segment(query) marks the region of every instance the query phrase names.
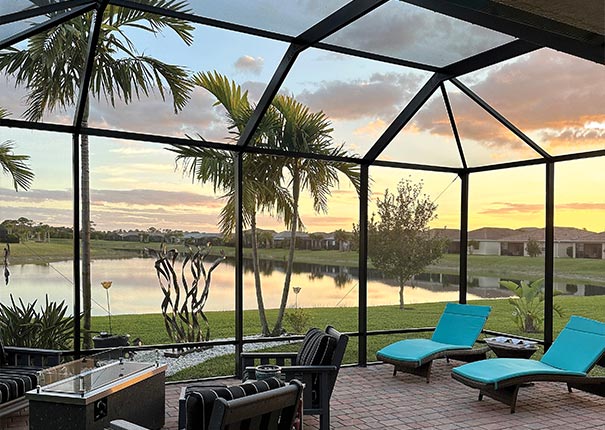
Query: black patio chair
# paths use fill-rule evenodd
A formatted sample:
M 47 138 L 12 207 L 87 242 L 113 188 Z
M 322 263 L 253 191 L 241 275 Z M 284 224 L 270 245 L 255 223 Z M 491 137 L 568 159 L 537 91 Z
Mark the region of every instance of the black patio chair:
M 274 378 L 267 380 L 227 387 L 213 389 L 207 387 L 198 392 L 192 392 L 189 397 L 187 409 L 188 416 L 187 429 L 206 430 L 217 430 L 243 428 L 250 430 L 292 430 L 296 419 L 303 388 L 301 382 L 294 380 L 287 385 Z M 110 430 L 146 430 L 145 428 L 123 420 L 115 420 L 110 423 Z
M 303 396 L 303 414 L 308 415 L 320 415 L 320 429 L 325 430 L 330 429 L 330 400 L 344 355 L 349 337 L 341 333 L 331 326 L 327 326 L 325 331 L 315 328 L 311 329 L 306 335 L 298 352 L 250 352 L 242 353 L 242 367 L 244 371 L 244 378 L 254 378 L 256 366 L 264 364 L 275 364 L 281 367 L 281 376 L 287 381 L 297 379 L 305 385 Z

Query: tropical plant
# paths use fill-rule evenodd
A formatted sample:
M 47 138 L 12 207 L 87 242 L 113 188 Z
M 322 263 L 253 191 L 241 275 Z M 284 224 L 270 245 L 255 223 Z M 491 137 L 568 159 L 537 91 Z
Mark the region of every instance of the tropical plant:
M 296 233 L 302 226 L 298 208 L 301 191 L 309 190 L 315 211 L 327 211 L 327 202 L 331 188 L 339 183 L 339 172 L 345 174 L 359 190 L 359 166 L 350 163 L 336 162 L 329 163 L 313 159 L 274 157 L 256 154 L 242 154 L 245 189 L 243 193 L 243 225 L 251 227 L 252 255 L 256 293 L 262 334 L 280 335 L 291 282 Z M 340 147 L 333 147 L 330 135 L 332 131 L 329 121 L 323 112 L 311 113 L 307 107 L 290 97 L 278 95 L 262 119 L 252 139 L 251 145 L 262 145 L 279 149 L 320 154 L 326 156 L 343 157 L 351 155 Z M 256 231 L 256 214 L 266 212 L 282 217 L 291 234 L 285 279 L 277 318 L 273 329 L 269 330 L 263 302 L 258 257 L 258 243 Z M 234 166 L 238 154 L 224 153 L 209 149 L 176 146 L 177 160 L 184 163 L 183 168 L 199 181 L 213 183 L 215 190 L 224 191 L 227 202 L 221 213 L 220 225 L 224 233 L 233 231 L 235 225 Z M 248 101 L 248 95 L 236 83 L 217 73 L 197 73 L 193 78 L 193 82 L 213 94 L 226 111 L 230 130 L 235 141 L 239 138 L 254 111 L 254 106 Z
M 518 284 L 512 281 L 500 281 L 500 285 L 506 288 L 518 296 L 515 298 L 509 298 L 509 303 L 514 307 L 513 318 L 519 329 L 524 332 L 531 333 L 539 332 L 542 328 L 544 317 L 544 279 L 542 278 L 529 283 L 522 281 Z M 560 317 L 564 317 L 564 312 L 561 305 L 555 303 L 552 310 Z M 559 291 L 555 290 L 554 295 L 563 294 Z
M 221 251 L 221 256 L 213 261 L 208 269 L 204 265 L 204 259 L 209 255 L 210 245 L 203 249 L 188 250 L 182 259 L 180 272 L 177 267 L 177 261 L 179 254 L 176 249 L 167 250 L 163 248 L 158 251 L 151 249 L 147 250 L 156 257 L 155 266 L 160 286 L 164 296 L 161 306 L 165 327 L 170 338 L 175 342 L 197 342 L 210 340 L 210 327 L 208 319 L 203 310 L 208 298 L 210 290 L 212 273 L 226 257 Z M 190 275 L 192 280 L 187 281 Z
M 30 157 L 27 155 L 22 155 L 14 154 L 14 150 L 13 141 L 8 140 L 4 142 L 0 143 L 0 165 L 5 174 L 12 176 L 15 191 L 18 191 L 20 186 L 24 191 L 29 189 L 34 178 L 34 174 L 26 162 Z M 5 118 L 10 114 L 4 109 L 0 107 L 0 118 Z
M 134 99 L 157 91 L 164 100 L 166 96 L 165 84 L 169 89 L 175 113 L 182 109 L 188 101 L 191 88 L 187 71 L 182 67 L 165 63 L 159 60 L 137 52 L 133 43 L 124 31 L 128 28 L 156 34 L 167 28 L 174 31 L 181 40 L 188 45 L 192 44 L 194 27 L 185 21 L 168 16 L 161 16 L 144 11 L 109 5 L 103 15 L 90 83 L 90 94 L 97 99 L 103 98 L 114 106 L 117 98 L 128 104 Z M 32 36 L 23 48 L 19 45 L 5 49 L 0 55 L 0 70 L 13 77 L 17 86 L 22 85 L 26 87 L 28 108 L 25 112 L 25 118 L 36 121 L 41 120 L 45 112 L 65 108 L 76 103 L 87 59 L 89 33 L 95 20 L 95 14 L 91 12 L 77 17 L 62 25 L 55 26 Z M 90 255 L 90 234 L 91 230 L 90 213 L 89 156 L 88 136 L 83 133 L 80 137 L 81 159 L 81 206 L 82 292 L 84 315 L 84 348 L 91 347 L 90 323 L 91 299 Z M 148 0 L 147 4 L 185 13 L 187 2 L 179 0 Z M 89 97 L 86 101 L 81 126 L 88 127 Z
M 423 182 L 415 183 L 408 177 L 400 181 L 395 195 L 386 190 L 383 199 L 377 198 L 378 218 L 373 214 L 368 224 L 368 254 L 375 267 L 387 275 L 396 278 L 399 288 L 399 308 L 404 310 L 404 286 L 413 276 L 422 272 L 424 268 L 441 257 L 446 241 L 442 238 L 431 234 L 429 230 L 429 223 L 437 217 L 437 206 L 427 194 L 422 194 Z
M 291 199 L 287 190 L 279 185 L 281 171 L 275 167 L 277 161 L 275 157 L 252 154 L 242 154 L 243 172 L 243 225 L 251 230 L 252 261 L 255 283 L 255 290 L 262 334 L 266 336 L 270 334 L 263 298 L 258 251 L 259 234 L 257 230 L 256 217 L 259 212 L 274 212 L 283 216 L 285 222 L 289 223 L 291 219 Z M 204 148 L 175 145 L 170 150 L 177 153 L 177 164 L 181 163 L 182 169 L 194 179 L 202 183 L 213 183 L 214 191 L 224 192 L 222 196 L 226 201 L 220 215 L 219 224 L 224 236 L 228 237 L 234 231 L 236 210 L 235 203 L 235 167 L 238 155 L 233 153 Z M 248 93 L 235 83 L 215 71 L 214 73 L 197 73 L 193 78 L 194 83 L 210 92 L 225 109 L 233 140 L 238 140 L 254 110 L 248 99 Z M 273 134 L 272 130 L 275 126 L 275 116 L 272 109 L 265 117 L 253 138 L 253 144 L 266 143 Z
M 67 315 L 68 307 L 64 301 L 57 303 L 49 300 L 46 295 L 45 307 L 40 307 L 39 311 L 36 310 L 37 300 L 26 304 L 20 299 L 17 305 L 11 293 L 10 298 L 11 305 L 0 303 L 0 327 L 3 343 L 7 345 L 33 348 L 52 349 L 71 349 L 73 338 L 73 317 Z
M 345 176 L 353 185 L 358 193 L 360 188 L 360 165 L 338 161 L 328 162 L 316 159 L 298 157 L 296 158 L 283 158 L 281 164 L 289 177 L 281 177 L 291 191 L 293 208 L 290 226 L 290 240 L 286 270 L 279 311 L 272 334 L 277 335 L 283 331 L 282 322 L 287 303 L 293 269 L 296 233 L 301 227 L 299 209 L 301 194 L 306 190 L 309 194 L 315 211 L 326 213 L 328 209 L 328 200 L 332 188 L 340 183 L 339 173 Z M 279 115 L 280 126 L 273 141 L 278 148 L 296 152 L 317 154 L 331 158 L 348 157 L 355 155 L 344 150 L 342 146 L 334 146 L 331 136 L 333 130 L 330 122 L 324 112 L 311 112 L 308 107 L 289 96 L 277 95 L 272 103 Z

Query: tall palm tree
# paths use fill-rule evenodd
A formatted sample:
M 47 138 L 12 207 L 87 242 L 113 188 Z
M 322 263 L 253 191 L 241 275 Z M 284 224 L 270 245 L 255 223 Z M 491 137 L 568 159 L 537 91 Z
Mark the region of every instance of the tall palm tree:
M 282 216 L 287 224 L 291 223 L 291 201 L 288 191 L 279 185 L 281 174 L 280 169 L 275 169 L 276 161 L 275 157 L 252 154 L 243 154 L 243 223 L 244 227 L 250 227 L 251 235 L 252 260 L 255 283 L 255 290 L 262 334 L 266 336 L 270 334 L 263 298 L 258 251 L 258 236 L 256 220 L 257 214 L 263 212 L 274 212 Z M 171 150 L 177 154 L 177 163 L 182 163 L 182 167 L 193 179 L 203 183 L 212 183 L 215 191 L 223 192 L 226 203 L 220 214 L 219 224 L 224 235 L 229 236 L 235 228 L 235 190 L 234 171 L 237 154 L 231 152 L 202 148 L 175 145 Z M 215 96 L 217 105 L 221 105 L 225 108 L 232 140 L 237 141 L 254 109 L 248 99 L 248 93 L 235 83 L 219 73 L 213 73 L 198 73 L 193 76 L 193 83 L 205 89 Z M 271 110 L 262 121 L 253 139 L 254 143 L 266 142 L 274 136 L 274 128 L 280 124 L 276 122 L 275 112 Z
M 299 228 L 299 205 L 301 192 L 307 190 L 313 202 L 313 207 L 316 212 L 328 212 L 328 199 L 331 193 L 330 189 L 339 184 L 339 173 L 349 179 L 359 193 L 360 186 L 360 169 L 358 165 L 342 162 L 327 162 L 315 159 L 299 158 L 286 158 L 283 167 L 289 172 L 288 185 L 292 192 L 293 212 L 290 225 L 290 240 L 287 264 L 279 311 L 272 335 L 279 335 L 282 331 L 282 324 L 290 288 L 296 240 L 296 234 Z M 311 112 L 308 107 L 289 96 L 277 95 L 272 104 L 279 113 L 281 120 L 279 135 L 275 140 L 276 144 L 283 149 L 340 157 L 352 155 L 341 147 L 334 146 L 331 136 L 332 130 L 330 121 L 323 112 Z
M 25 162 L 31 158 L 27 155 L 22 155 L 14 154 L 13 149 L 13 143 L 11 140 L 0 143 L 0 166 L 5 174 L 12 176 L 15 191 L 18 191 L 19 187 L 25 190 L 29 189 L 34 178 L 34 174 L 30 167 Z M 0 118 L 5 118 L 9 116 L 9 112 L 0 107 Z
M 175 113 L 182 109 L 188 101 L 191 89 L 187 70 L 180 66 L 168 64 L 138 52 L 125 31 L 129 28 L 156 34 L 165 29 L 173 30 L 187 46 L 192 43 L 194 27 L 182 20 L 115 6 L 108 6 L 102 18 L 102 24 L 95 55 L 90 87 L 90 94 L 97 99 L 103 98 L 114 106 L 117 98 L 128 104 L 134 99 L 157 91 L 163 99 L 167 96 L 165 86 L 169 89 Z M 12 47 L 0 54 L 0 69 L 15 79 L 17 85 L 26 86 L 28 107 L 25 113 L 26 118 L 37 121 L 42 119 L 45 112 L 72 106 L 76 102 L 87 55 L 87 40 L 94 17 L 93 13 L 87 13 L 71 20 L 65 24 L 47 30 L 31 37 L 24 48 Z M 82 232 L 81 236 L 82 258 L 82 291 L 84 315 L 84 348 L 91 348 L 90 319 L 91 299 L 90 262 L 90 214 L 88 137 L 81 134 L 81 177 Z M 147 0 L 148 4 L 185 12 L 187 3 L 180 0 Z M 88 98 L 81 126 L 87 127 L 89 112 Z

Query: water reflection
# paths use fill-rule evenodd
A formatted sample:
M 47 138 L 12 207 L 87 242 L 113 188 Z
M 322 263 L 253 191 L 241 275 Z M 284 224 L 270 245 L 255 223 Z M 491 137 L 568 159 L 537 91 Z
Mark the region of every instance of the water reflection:
M 99 282 L 106 280 L 113 280 L 111 305 L 113 314 L 159 313 L 162 295 L 153 265 L 154 260 L 146 257 L 114 260 L 96 260 L 92 261 L 93 315 L 105 315 L 105 293 Z M 358 306 L 358 268 L 329 265 L 295 263 L 291 286 L 302 286 L 297 305 L 304 307 Z M 0 302 L 7 303 L 11 294 L 28 302 L 38 299 L 41 304 L 46 292 L 51 300 L 58 301 L 65 300 L 71 308 L 73 302 L 72 273 L 72 261 L 66 261 L 43 265 L 29 264 L 11 266 L 11 281 L 7 287 L 0 288 Z M 424 273 L 413 278 L 410 286 L 406 286 L 404 292 L 406 304 L 458 300 L 459 275 L 437 273 Z M 212 285 L 206 310 L 234 310 L 234 266 L 232 261 L 227 260 L 213 272 Z M 261 275 L 266 308 L 278 308 L 281 299 L 286 263 L 281 261 L 261 261 Z M 368 270 L 368 305 L 397 305 L 399 301 L 399 289 L 394 280 L 386 278 L 378 270 Z M 490 277 L 469 277 L 468 299 L 510 297 L 510 292 L 499 285 L 500 278 Z M 605 286 L 578 284 L 556 283 L 555 288 L 566 294 L 581 296 L 605 295 Z M 251 261 L 244 260 L 244 309 L 256 309 L 256 301 Z M 289 305 L 294 305 L 295 296 L 292 292 L 289 297 Z

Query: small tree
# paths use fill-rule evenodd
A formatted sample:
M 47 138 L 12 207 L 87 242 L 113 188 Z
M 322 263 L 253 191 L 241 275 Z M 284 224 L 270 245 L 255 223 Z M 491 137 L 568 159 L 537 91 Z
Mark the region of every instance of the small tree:
M 400 309 L 404 309 L 404 285 L 415 275 L 422 272 L 424 268 L 441 257 L 446 241 L 442 238 L 430 234 L 428 224 L 437 217 L 436 213 L 437 205 L 431 201 L 429 195 L 422 194 L 423 182 L 415 183 L 409 178 L 399 182 L 396 194 L 392 194 L 386 189 L 383 199 L 377 199 L 378 213 L 378 218 L 373 214 L 368 225 L 369 256 L 375 267 L 397 280 L 399 287 Z
M 533 239 L 529 238 L 527 243 L 526 246 L 526 251 L 530 257 L 536 257 L 540 255 L 541 255 L 541 248 L 539 242 Z

